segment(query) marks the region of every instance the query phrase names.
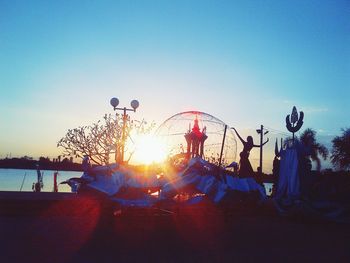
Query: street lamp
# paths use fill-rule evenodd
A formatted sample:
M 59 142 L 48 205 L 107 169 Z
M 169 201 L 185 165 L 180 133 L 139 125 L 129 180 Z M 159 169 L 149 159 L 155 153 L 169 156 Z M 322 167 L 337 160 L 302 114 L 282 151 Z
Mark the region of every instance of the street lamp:
M 268 138 L 267 141 L 263 143 L 263 136 L 267 134 L 269 131 L 265 129 L 265 131 L 264 132 L 264 127 L 265 126 L 261 125 L 260 129 L 256 129 L 256 131 L 259 135 L 260 133 L 260 158 L 259 167 L 260 171 L 259 169 L 259 174 L 262 175 L 262 170 L 263 162 L 262 164 L 263 156 L 263 147 L 269 140 Z
M 118 98 L 113 97 L 110 101 L 110 103 L 114 110 L 123 110 L 123 119 L 122 138 L 122 143 L 121 160 L 122 164 L 124 162 L 124 158 L 125 140 L 126 140 L 125 135 L 126 124 L 127 116 L 129 116 L 125 113 L 128 111 L 131 111 L 136 112 L 136 110 L 139 106 L 139 102 L 136 100 L 132 100 L 130 104 L 132 108 L 132 109 L 124 107 L 122 108 L 118 108 L 119 102 Z

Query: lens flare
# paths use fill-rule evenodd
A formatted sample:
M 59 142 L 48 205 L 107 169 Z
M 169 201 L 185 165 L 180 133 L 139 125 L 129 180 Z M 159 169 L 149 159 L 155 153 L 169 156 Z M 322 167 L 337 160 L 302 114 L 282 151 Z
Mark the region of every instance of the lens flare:
M 155 136 L 149 135 L 139 135 L 135 140 L 135 151 L 133 155 L 133 161 L 136 163 L 144 164 L 159 163 L 165 160 L 167 156 L 167 153 L 165 145 L 160 138 Z

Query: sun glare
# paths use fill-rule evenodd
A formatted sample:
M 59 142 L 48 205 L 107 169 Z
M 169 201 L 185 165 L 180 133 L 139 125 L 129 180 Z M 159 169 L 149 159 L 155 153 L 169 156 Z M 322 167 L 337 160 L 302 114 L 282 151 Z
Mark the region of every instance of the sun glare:
M 167 156 L 165 144 L 157 137 L 149 135 L 139 135 L 135 141 L 135 151 L 133 156 L 133 160 L 137 163 L 146 164 L 156 163 L 161 162 L 165 160 Z

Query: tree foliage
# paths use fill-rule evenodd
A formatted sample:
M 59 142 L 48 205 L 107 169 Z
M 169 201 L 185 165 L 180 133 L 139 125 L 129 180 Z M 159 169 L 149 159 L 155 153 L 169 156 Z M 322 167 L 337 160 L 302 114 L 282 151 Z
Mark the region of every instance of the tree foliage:
M 327 148 L 322 144 L 317 142 L 316 137 L 316 131 L 310 128 L 306 128 L 297 139 L 307 148 L 308 154 L 311 160 L 316 162 L 316 170 L 320 171 L 321 165 L 321 161 L 319 156 L 320 156 L 325 160 L 327 159 L 329 152 Z M 284 146 L 285 144 L 285 148 L 288 144 L 292 143 L 292 138 L 288 137 L 283 141 L 285 141 Z
M 308 148 L 310 155 L 311 160 L 316 162 L 316 169 L 319 171 L 321 167 L 321 162 L 319 156 L 320 156 L 325 160 L 327 159 L 329 152 L 327 148 L 322 144 L 317 142 L 316 137 L 316 131 L 310 128 L 306 128 L 300 136 L 300 141 Z
M 340 136 L 336 136 L 332 141 L 333 145 L 332 150 L 331 160 L 333 164 L 337 167 L 341 169 L 350 169 L 350 128 L 346 128 L 348 129 L 342 129 L 342 135 Z
M 89 156 L 90 160 L 96 164 L 101 165 L 108 164 L 110 160 L 111 155 L 114 154 L 116 163 L 120 161 L 122 150 L 123 117 L 120 113 L 114 116 L 111 114 L 106 114 L 102 119 L 88 126 L 83 126 L 68 130 L 65 136 L 59 140 L 56 147 L 63 147 L 63 156 L 73 156 L 82 158 L 86 155 Z M 125 138 L 130 138 L 130 132 L 134 130 L 134 134 L 142 134 L 149 133 L 154 126 L 154 123 L 148 124 L 144 121 L 130 120 L 129 115 L 125 122 Z M 128 161 L 129 161 L 132 155 L 131 151 Z M 124 152 L 128 151 L 127 147 L 125 147 Z

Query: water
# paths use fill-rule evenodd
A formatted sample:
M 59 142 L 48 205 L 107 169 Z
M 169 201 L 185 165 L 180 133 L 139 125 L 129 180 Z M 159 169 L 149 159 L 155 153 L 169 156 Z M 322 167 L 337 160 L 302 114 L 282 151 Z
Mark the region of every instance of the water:
M 267 196 L 271 196 L 272 193 L 273 183 L 263 183 L 265 190 Z
M 33 183 L 37 181 L 37 174 L 36 170 L 24 169 L 0 169 L 0 191 L 20 191 L 21 186 L 24 179 L 22 191 L 32 191 L 32 187 Z M 82 172 L 67 171 L 59 171 L 59 174 L 57 178 L 59 192 L 71 192 L 71 188 L 66 184 L 58 184 L 72 177 L 81 177 Z M 53 192 L 53 178 L 54 170 L 41 170 L 43 173 L 43 180 L 44 186 L 42 190 L 44 192 Z M 25 174 L 25 180 L 24 178 Z
M 21 191 L 32 191 L 32 187 L 33 183 L 37 181 L 37 174 L 36 170 L 24 169 L 0 169 L 0 191 L 20 191 L 24 176 L 25 175 L 24 183 Z M 60 171 L 57 179 L 58 183 L 58 191 L 61 192 L 71 192 L 71 188 L 66 184 L 59 184 L 59 183 L 69 179 L 73 177 L 81 177 L 82 172 L 67 171 Z M 44 188 L 41 190 L 44 192 L 53 192 L 53 178 L 54 170 L 40 170 L 44 173 L 43 178 Z M 264 183 L 264 185 L 267 196 L 271 196 L 273 183 Z

